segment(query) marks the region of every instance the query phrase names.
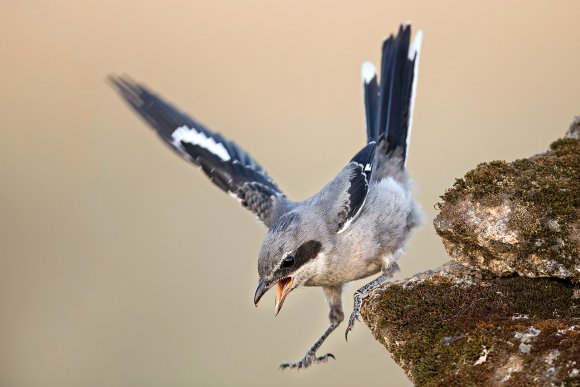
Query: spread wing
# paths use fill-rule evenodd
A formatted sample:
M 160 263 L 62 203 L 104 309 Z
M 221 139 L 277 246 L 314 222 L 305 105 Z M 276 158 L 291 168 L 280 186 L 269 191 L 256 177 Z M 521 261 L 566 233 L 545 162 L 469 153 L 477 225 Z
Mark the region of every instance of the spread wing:
M 270 226 L 282 211 L 286 200 L 282 192 L 259 164 L 247 153 L 233 142 L 210 130 L 163 100 L 145 87 L 125 77 L 111 77 L 110 80 L 124 100 L 154 129 L 164 142 L 183 158 L 200 167 L 213 183 L 224 191 L 237 198 L 243 206 L 255 214 L 266 226 Z

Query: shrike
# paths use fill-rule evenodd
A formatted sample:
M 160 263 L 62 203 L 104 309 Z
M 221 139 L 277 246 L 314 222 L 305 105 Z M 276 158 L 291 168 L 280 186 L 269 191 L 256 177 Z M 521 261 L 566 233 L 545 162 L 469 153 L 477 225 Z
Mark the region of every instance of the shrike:
M 144 87 L 125 77 L 111 77 L 111 81 L 121 95 L 134 109 L 178 155 L 201 168 L 213 183 L 238 200 L 269 228 L 258 257 L 259 282 L 254 297 L 255 306 L 269 289 L 276 286 L 275 314 L 279 312 L 288 294 L 300 286 L 321 286 L 330 307 L 328 327 L 300 361 L 282 364 L 282 368 L 305 368 L 315 363 L 326 362 L 333 354 L 318 356 L 316 352 L 328 336 L 344 319 L 341 297 L 343 284 L 379 273 L 378 277 L 356 291 L 354 295 L 354 308 L 348 322 L 346 337 L 358 318 L 363 297 L 399 270 L 397 262 L 404 250 L 412 230 L 421 223 L 421 210 L 412 197 L 411 179 L 405 167 L 408 150 L 422 33 L 417 33 L 412 45 L 410 25 L 401 25 L 396 36 L 392 35 L 383 42 L 379 84 L 374 66 L 367 61 L 362 67 L 363 90 L 365 106 L 367 143 L 328 184 L 313 196 L 303 201 L 291 201 L 253 158 L 240 147 L 181 112 Z

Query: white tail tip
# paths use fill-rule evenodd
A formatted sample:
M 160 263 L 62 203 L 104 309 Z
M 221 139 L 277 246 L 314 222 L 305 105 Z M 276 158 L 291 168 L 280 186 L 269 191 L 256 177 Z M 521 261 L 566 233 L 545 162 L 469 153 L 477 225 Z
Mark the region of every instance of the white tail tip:
M 367 84 L 370 83 L 373 78 L 376 77 L 376 70 L 374 64 L 369 61 L 365 61 L 362 65 L 362 77 L 363 81 Z

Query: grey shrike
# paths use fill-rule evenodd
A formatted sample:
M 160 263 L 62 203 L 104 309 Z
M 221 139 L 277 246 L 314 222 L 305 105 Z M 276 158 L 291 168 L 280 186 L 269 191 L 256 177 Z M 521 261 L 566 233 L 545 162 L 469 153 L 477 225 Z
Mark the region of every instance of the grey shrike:
M 237 145 L 176 109 L 146 88 L 126 77 L 110 77 L 112 84 L 126 101 L 178 155 L 201 168 L 213 183 L 236 199 L 268 228 L 258 259 L 259 282 L 254 297 L 255 306 L 269 289 L 276 286 L 275 314 L 279 312 L 287 295 L 299 286 L 321 286 L 330 307 L 328 327 L 300 361 L 282 364 L 282 368 L 305 368 L 315 363 L 326 362 L 332 354 L 317 356 L 316 352 L 328 336 L 344 319 L 341 297 L 343 284 L 379 273 L 378 277 L 356 291 L 354 295 L 354 308 L 348 322 L 345 337 L 358 319 L 363 297 L 398 271 L 398 259 L 404 250 L 412 230 L 421 223 L 421 210 L 412 197 L 412 183 L 405 166 L 409 142 L 422 34 L 418 33 L 411 44 L 411 25 L 401 25 L 396 36 L 391 35 L 383 42 L 379 84 L 374 66 L 367 61 L 362 67 L 363 89 L 366 120 L 367 143 L 329 183 L 313 196 L 303 201 L 291 201 L 252 157 Z

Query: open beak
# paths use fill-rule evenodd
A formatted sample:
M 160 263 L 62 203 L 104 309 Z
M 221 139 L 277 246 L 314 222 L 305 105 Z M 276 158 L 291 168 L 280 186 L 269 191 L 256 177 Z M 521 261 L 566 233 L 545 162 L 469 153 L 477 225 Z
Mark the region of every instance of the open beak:
M 277 289 L 275 305 L 275 314 L 277 315 L 282 307 L 284 301 L 290 290 L 293 283 L 292 277 L 286 277 L 277 282 Z M 256 307 L 257 307 L 260 300 L 263 296 L 271 287 L 270 283 L 264 281 L 260 281 L 256 290 L 254 297 L 254 303 Z
M 275 315 L 277 315 L 282 307 L 283 303 L 291 288 L 293 281 L 291 277 L 287 277 L 282 279 L 278 282 L 276 298 L 275 307 Z

